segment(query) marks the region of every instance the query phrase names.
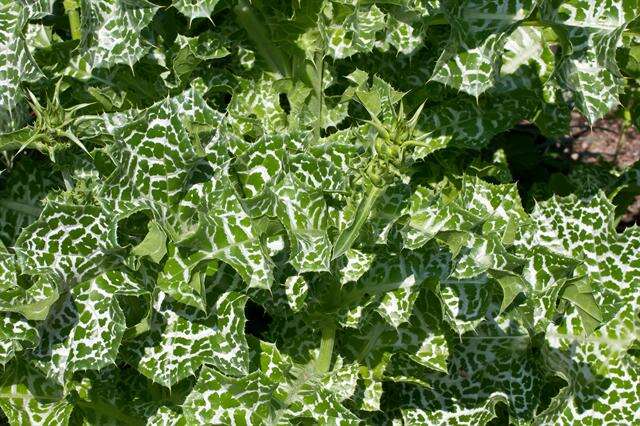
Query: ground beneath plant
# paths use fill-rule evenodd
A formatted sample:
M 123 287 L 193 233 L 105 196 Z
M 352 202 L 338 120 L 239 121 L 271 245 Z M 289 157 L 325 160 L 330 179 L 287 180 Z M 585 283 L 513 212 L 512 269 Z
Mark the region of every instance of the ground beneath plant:
M 593 164 L 608 164 L 623 168 L 627 167 L 640 160 L 640 132 L 633 126 L 625 128 L 621 119 L 611 116 L 599 120 L 591 126 L 581 115 L 574 112 L 571 123 L 571 133 L 558 142 L 562 147 L 565 153 L 573 160 Z M 635 223 L 640 224 L 640 194 L 621 220 L 621 226 L 630 226 Z

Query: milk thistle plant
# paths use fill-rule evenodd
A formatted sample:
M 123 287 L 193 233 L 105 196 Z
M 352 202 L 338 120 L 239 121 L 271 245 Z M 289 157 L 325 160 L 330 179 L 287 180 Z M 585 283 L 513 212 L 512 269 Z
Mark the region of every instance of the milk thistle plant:
M 616 229 L 619 218 L 640 188 L 640 165 L 622 169 L 571 165 L 561 173 L 537 175 L 534 169 L 555 161 L 547 143 L 568 133 L 572 110 L 592 122 L 615 110 L 629 127 L 636 122 L 640 71 L 640 0 L 63 0 L 0 0 L 0 386 L 0 409 L 10 425 L 190 425 L 389 424 L 400 425 L 513 424 L 568 425 L 635 424 L 640 412 L 640 228 Z M 531 147 L 523 167 L 513 153 Z

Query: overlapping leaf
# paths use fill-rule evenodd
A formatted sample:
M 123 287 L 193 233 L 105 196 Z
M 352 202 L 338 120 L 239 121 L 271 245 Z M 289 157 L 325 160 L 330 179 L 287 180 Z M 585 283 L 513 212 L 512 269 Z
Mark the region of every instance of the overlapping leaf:
M 68 423 L 74 406 L 63 398 L 63 391 L 61 386 L 53 381 L 47 379 L 42 373 L 25 363 L 17 361 L 10 366 L 3 376 L 2 387 L 3 397 L 0 401 L 0 406 L 12 424 L 41 424 L 64 425 Z
M 244 305 L 247 297 L 231 292 L 222 295 L 217 302 L 215 311 L 210 317 L 189 309 L 182 309 L 168 301 L 166 295 L 159 293 L 154 302 L 154 313 L 150 319 L 149 330 L 128 344 L 125 350 L 126 356 L 140 372 L 155 382 L 167 387 L 171 387 L 184 378 L 194 375 L 203 364 L 216 366 L 226 373 L 235 376 L 245 374 L 248 367 L 248 349 L 244 334 Z
M 52 201 L 46 205 L 38 221 L 31 224 L 16 242 L 16 248 L 23 270 L 30 273 L 53 273 L 64 282 L 80 282 L 98 275 L 102 270 L 110 267 L 116 256 L 111 252 L 117 248 L 109 236 L 109 220 L 99 207 L 64 204 Z
M 12 245 L 22 229 L 36 220 L 40 213 L 42 199 L 52 190 L 57 188 L 61 183 L 60 178 L 44 168 L 36 167 L 33 161 L 27 157 L 18 161 L 12 170 L 5 172 L 9 176 L 3 177 L 2 183 L 4 188 L 0 193 L 0 203 L 3 207 L 0 211 L 0 237 L 6 245 Z
M 500 69 L 500 59 L 506 38 L 517 26 L 519 22 L 527 18 L 537 4 L 536 0 L 523 2 L 517 1 L 505 0 L 503 1 L 465 1 L 460 4 L 447 7 L 447 18 L 451 25 L 452 32 L 449 44 L 443 52 L 436 65 L 432 79 L 446 84 L 477 98 L 481 94 L 493 86 Z
M 0 133 L 7 133 L 21 128 L 25 123 L 28 110 L 25 94 L 22 89 L 22 83 L 32 81 L 40 77 L 40 70 L 27 46 L 24 31 L 28 20 L 36 15 L 35 10 L 30 10 L 21 2 L 5 0 L 0 5 L 0 79 L 3 83 L 4 90 L 0 96 Z
M 622 32 L 629 23 L 639 16 L 640 4 L 636 1 L 612 1 L 602 5 L 592 1 L 568 1 L 556 6 L 545 2 L 542 11 L 543 19 L 551 24 L 563 39 L 563 49 L 557 72 L 560 82 L 573 92 L 577 106 L 592 123 L 618 104 L 618 94 L 622 89 L 622 81 L 615 59 L 615 50 Z
M 537 142 L 566 134 L 570 110 L 575 105 L 591 122 L 616 105 L 624 88 L 617 63 L 638 41 L 627 30 L 640 11 L 636 0 L 542 2 L 501 0 L 425 1 L 174 1 L 162 6 L 142 0 L 89 0 L 80 2 L 78 29 L 70 1 L 0 2 L 0 119 L 2 176 L 0 186 L 0 407 L 9 424 L 450 424 L 514 424 L 633 423 L 640 404 L 637 350 L 640 337 L 640 237 L 637 226 L 617 233 L 614 218 L 638 192 L 637 166 L 621 171 L 573 166 L 565 178 L 522 179 L 516 144 L 532 140 L 530 152 L 549 161 L 552 144 Z M 502 134 L 524 119 L 535 124 L 541 132 L 524 141 L 521 130 Z M 28 98 L 38 116 L 31 122 Z
M 592 282 L 593 296 L 601 308 L 604 324 L 590 335 L 589 315 L 594 316 L 593 309 L 585 296 L 577 299 L 577 306 L 570 311 L 562 323 L 558 325 L 550 323 L 547 328 L 549 346 L 548 363 L 569 381 L 569 386 L 561 392 L 546 413 L 547 419 L 574 421 L 585 416 L 594 418 L 607 412 L 618 421 L 625 421 L 631 415 L 625 410 L 616 410 L 613 401 L 621 398 L 620 391 L 631 406 L 639 404 L 637 392 L 626 393 L 620 387 L 622 381 L 632 384 L 631 388 L 635 389 L 638 382 L 637 363 L 627 351 L 638 338 L 640 329 L 636 312 L 639 299 L 637 269 L 634 265 L 638 264 L 638 235 L 636 227 L 618 235 L 611 226 L 612 206 L 601 193 L 587 199 L 577 200 L 573 197 L 554 198 L 539 206 L 533 215 L 536 222 L 536 238 L 530 233 L 522 240 L 530 244 L 535 242 L 553 251 L 579 260 L 584 263 L 586 276 Z M 589 410 L 580 410 L 578 406 L 585 404 L 587 400 L 591 401 Z
M 70 375 L 79 370 L 98 370 L 116 362 L 120 346 L 126 327 L 125 315 L 116 296 L 121 295 L 137 296 L 147 292 L 139 277 L 116 271 L 112 271 L 84 282 L 73 288 L 71 292 L 63 295 L 52 308 L 44 322 L 39 325 L 40 344 L 35 351 L 36 357 L 49 376 L 63 383 L 66 376 Z
M 159 7 L 145 0 L 126 1 L 116 0 L 91 0 L 81 2 L 82 26 L 82 53 L 78 60 L 80 64 L 85 64 L 90 68 L 108 68 L 117 64 L 125 64 L 132 67 L 147 51 L 149 47 L 148 43 L 143 40 L 140 33 L 152 20 Z

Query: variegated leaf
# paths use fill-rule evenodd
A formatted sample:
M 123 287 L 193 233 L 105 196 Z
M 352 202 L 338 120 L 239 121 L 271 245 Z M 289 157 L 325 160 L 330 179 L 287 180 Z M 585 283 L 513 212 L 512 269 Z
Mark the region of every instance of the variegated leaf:
M 116 248 L 109 235 L 110 229 L 109 217 L 98 207 L 63 204 L 51 201 L 45 206 L 38 220 L 24 229 L 16 243 L 16 250 L 21 267 L 27 273 L 52 273 L 64 282 L 74 283 L 86 280 L 96 276 L 104 269 L 108 269 L 116 257 L 113 252 Z
M 61 184 L 61 178 L 49 170 L 37 166 L 31 158 L 24 157 L 15 163 L 14 168 L 2 174 L 0 181 L 4 187 L 0 192 L 0 239 L 7 245 L 13 244 L 23 228 L 29 225 L 39 217 L 41 210 L 41 202 L 49 191 L 59 188 Z
M 11 364 L 3 374 L 1 388 L 0 407 L 12 425 L 28 424 L 33 425 L 67 425 L 74 407 L 64 396 L 62 387 L 58 384 L 49 380 L 41 373 L 22 360 Z
M 36 17 L 36 10 L 31 10 L 20 1 L 3 1 L 0 5 L 0 78 L 4 89 L 0 95 L 0 133 L 7 133 L 19 129 L 26 123 L 28 108 L 25 95 L 22 88 L 22 83 L 33 81 L 40 77 L 41 72 L 26 44 L 24 30 L 30 17 Z
M 544 3 L 541 9 L 543 19 L 553 26 L 562 38 L 562 51 L 556 74 L 561 84 L 572 91 L 577 107 L 587 118 L 592 123 L 618 104 L 618 96 L 622 89 L 623 82 L 615 60 L 615 52 L 622 32 L 628 24 L 640 15 L 640 2 L 633 0 L 629 1 L 615 0 L 601 4 L 595 1 L 570 1 L 559 4 Z
M 537 4 L 536 0 L 515 1 L 511 0 L 492 1 L 486 0 L 472 0 L 449 6 L 446 14 L 452 31 L 449 43 L 438 60 L 431 78 L 466 93 L 476 98 L 493 86 L 499 73 L 502 53 L 507 36 L 517 27 L 518 23 L 528 17 Z
M 159 293 L 154 302 L 155 313 L 150 320 L 149 331 L 129 343 L 124 349 L 126 358 L 143 374 L 155 382 L 171 388 L 181 380 L 194 375 L 203 364 L 216 366 L 227 374 L 235 376 L 246 374 L 248 366 L 248 349 L 244 334 L 244 307 L 246 297 L 234 292 L 221 294 L 216 304 L 216 309 L 208 316 L 192 309 L 183 309 L 169 302 L 163 293 Z
M 150 23 L 159 7 L 145 0 L 124 1 L 120 0 L 90 0 L 81 2 L 80 12 L 82 16 L 82 45 L 81 54 L 77 60 L 80 68 L 85 67 L 89 69 L 96 68 L 108 68 L 118 64 L 124 64 L 132 67 L 147 52 L 149 45 L 141 37 L 140 32 Z
M 292 177 L 288 176 L 279 183 L 275 190 L 277 201 L 276 211 L 279 219 L 287 229 L 291 247 L 290 261 L 299 273 L 314 271 L 328 271 L 330 262 L 332 246 L 327 233 L 328 221 L 328 215 L 326 203 L 322 193 L 317 191 L 307 189 L 296 183 Z

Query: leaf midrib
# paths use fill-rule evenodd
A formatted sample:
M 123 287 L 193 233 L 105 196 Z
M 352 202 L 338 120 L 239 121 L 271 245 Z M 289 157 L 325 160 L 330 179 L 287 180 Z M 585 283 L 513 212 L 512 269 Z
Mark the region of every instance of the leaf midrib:
M 9 199 L 0 199 L 0 207 L 15 211 L 29 216 L 35 217 L 39 217 L 42 210 L 41 208 L 22 202 Z

